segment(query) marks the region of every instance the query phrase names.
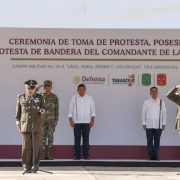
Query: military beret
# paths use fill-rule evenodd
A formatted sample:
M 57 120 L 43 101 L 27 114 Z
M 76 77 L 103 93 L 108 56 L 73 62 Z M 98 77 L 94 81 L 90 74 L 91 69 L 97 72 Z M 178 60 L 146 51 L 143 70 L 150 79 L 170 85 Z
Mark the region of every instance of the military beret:
M 47 85 L 52 86 L 52 81 L 50 80 L 46 80 L 43 82 L 44 86 Z
M 30 86 L 30 87 L 34 87 L 38 84 L 37 81 L 33 80 L 29 80 L 27 81 L 23 84 Z

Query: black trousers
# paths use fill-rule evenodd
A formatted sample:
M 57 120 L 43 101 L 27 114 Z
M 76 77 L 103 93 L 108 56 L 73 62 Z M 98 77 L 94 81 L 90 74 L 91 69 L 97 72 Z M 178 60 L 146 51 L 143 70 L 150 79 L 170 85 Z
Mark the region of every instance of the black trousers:
M 158 129 L 150 128 L 151 129 L 146 129 L 147 145 L 148 152 L 149 158 L 149 159 L 153 160 L 157 160 L 159 159 L 158 157 L 158 153 L 160 146 L 160 139 L 162 131 L 162 129 Z
M 81 124 L 75 124 L 74 131 L 74 154 L 76 158 L 80 158 L 81 156 L 81 137 L 82 135 L 83 143 L 83 158 L 88 158 L 89 156 L 89 140 L 90 128 L 88 123 L 85 123 Z

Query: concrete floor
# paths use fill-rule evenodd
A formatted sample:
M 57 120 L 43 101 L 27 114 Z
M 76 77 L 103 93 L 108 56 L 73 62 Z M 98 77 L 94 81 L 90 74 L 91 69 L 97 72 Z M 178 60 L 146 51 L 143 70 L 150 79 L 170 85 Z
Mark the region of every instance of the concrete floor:
M 20 167 L 1 167 L 0 170 L 0 180 L 33 180 L 47 180 L 175 180 L 179 180 L 180 178 L 180 168 L 154 167 L 91 167 L 73 166 L 64 167 L 60 166 L 58 167 L 41 167 L 40 170 L 49 171 L 53 173 L 54 174 L 45 173 L 47 172 L 38 171 L 37 174 L 33 174 L 29 173 L 29 174 L 22 175 L 22 168 Z

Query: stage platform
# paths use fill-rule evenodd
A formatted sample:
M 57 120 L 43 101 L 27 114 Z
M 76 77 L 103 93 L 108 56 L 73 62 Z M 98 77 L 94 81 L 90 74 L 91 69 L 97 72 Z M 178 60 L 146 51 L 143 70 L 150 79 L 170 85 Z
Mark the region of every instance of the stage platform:
M 162 160 L 158 161 L 148 160 L 134 160 L 120 159 L 114 160 L 108 159 L 110 160 L 97 159 L 99 160 L 94 159 L 88 160 L 81 160 L 63 159 L 57 159 L 53 160 L 41 160 L 40 162 L 40 166 L 90 166 L 115 167 L 180 167 L 180 160 Z M 0 167 L 20 167 L 21 165 L 21 160 L 19 159 L 0 159 Z

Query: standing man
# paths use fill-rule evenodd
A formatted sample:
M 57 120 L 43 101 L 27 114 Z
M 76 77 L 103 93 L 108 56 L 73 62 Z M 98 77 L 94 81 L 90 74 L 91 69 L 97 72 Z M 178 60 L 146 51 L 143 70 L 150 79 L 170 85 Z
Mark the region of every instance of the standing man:
M 41 159 L 44 159 L 53 160 L 52 151 L 54 136 L 55 128 L 57 124 L 59 116 L 59 104 L 58 97 L 54 94 L 52 92 L 52 81 L 48 80 L 45 80 L 44 83 L 43 82 L 45 93 L 44 91 L 43 96 L 45 104 L 46 112 L 43 116 L 42 128 L 41 145 L 42 150 L 41 153 Z M 46 142 L 47 144 L 47 157 L 46 154 Z
M 83 84 L 79 84 L 77 90 L 78 94 L 72 97 L 69 108 L 69 115 L 68 113 L 69 121 L 71 126 L 74 130 L 74 155 L 76 160 L 79 160 L 81 157 L 81 145 L 80 147 L 81 141 L 81 135 L 83 139 L 83 152 L 82 154 L 84 159 L 89 159 L 89 139 L 90 129 L 93 127 L 96 114 L 95 113 L 95 105 L 92 97 L 91 96 L 86 94 L 86 86 Z
M 23 141 L 22 142 L 22 165 L 24 169 L 24 173 L 31 172 L 36 173 L 39 167 L 40 151 L 41 126 L 41 115 L 45 112 L 44 107 L 44 102 L 43 97 L 39 94 L 36 93 L 36 86 L 37 82 L 34 80 L 29 80 L 25 82 L 25 93 L 21 95 L 19 95 L 17 99 L 16 112 L 16 121 L 17 127 L 22 136 Z
M 142 121 L 143 127 L 146 132 L 147 142 L 147 146 L 149 158 L 151 160 L 159 160 L 158 156 L 158 152 L 160 147 L 160 139 L 162 131 L 163 130 L 165 129 L 166 121 L 166 109 L 165 104 L 162 100 L 158 98 L 158 88 L 156 87 L 152 87 L 151 86 L 150 91 L 151 98 L 148 99 L 144 101 L 142 112 Z
M 176 125 L 175 127 L 179 132 L 180 135 L 180 95 L 179 93 L 180 85 L 178 85 L 176 86 L 167 93 L 167 97 L 172 101 L 177 104 L 177 112 L 176 121 Z

